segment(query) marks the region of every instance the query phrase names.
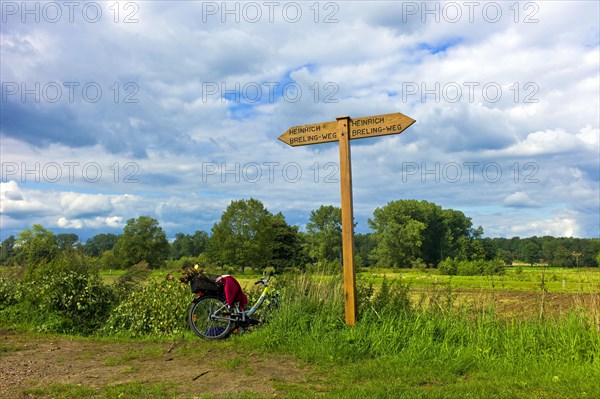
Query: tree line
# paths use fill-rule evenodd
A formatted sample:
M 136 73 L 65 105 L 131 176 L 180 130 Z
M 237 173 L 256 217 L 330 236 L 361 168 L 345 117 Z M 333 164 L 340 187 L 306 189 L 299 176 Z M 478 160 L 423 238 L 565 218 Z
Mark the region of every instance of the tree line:
M 257 199 L 251 198 L 231 202 L 209 233 L 199 230 L 192 234 L 177 233 L 171 243 L 157 220 L 147 215 L 128 220 L 121 234 L 104 233 L 91 237 L 84 244 L 75 233 L 54 234 L 43 226 L 36 225 L 4 240 L 0 249 L 0 265 L 47 263 L 62 252 L 78 252 L 92 259 L 102 268 L 126 269 L 145 261 L 151 269 L 167 266 L 184 266 L 195 263 L 241 271 L 248 267 L 255 269 L 272 268 L 278 271 L 292 268 L 305 269 L 308 264 L 336 268 L 340 265 L 342 248 L 340 207 L 322 206 L 311 212 L 304 231 L 288 223 L 282 213 L 273 214 Z M 446 209 L 429 201 L 397 200 L 375 210 L 368 222 L 372 232 L 355 235 L 355 264 L 360 267 L 430 267 L 447 266 L 449 261 L 464 262 L 501 261 L 506 265 L 518 260 L 531 264 L 541 263 L 565 267 L 595 267 L 600 263 L 600 239 L 586 239 L 561 237 L 497 238 L 483 237 L 483 227 L 473 227 L 471 219 L 458 210 Z

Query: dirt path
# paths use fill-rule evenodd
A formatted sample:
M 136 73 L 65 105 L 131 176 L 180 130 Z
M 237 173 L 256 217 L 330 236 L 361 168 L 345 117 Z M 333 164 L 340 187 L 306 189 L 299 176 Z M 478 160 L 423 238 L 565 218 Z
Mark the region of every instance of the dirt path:
M 23 391 L 28 388 L 43 387 L 53 384 L 71 384 L 94 388 L 130 382 L 149 384 L 169 384 L 176 387 L 181 397 L 188 398 L 203 395 L 220 395 L 250 392 L 267 396 L 279 396 L 282 386 L 295 386 L 297 390 L 308 386 L 309 379 L 314 387 L 315 375 L 291 359 L 280 356 L 268 356 L 240 352 L 229 343 L 186 340 L 178 343 L 105 342 L 12 332 L 0 330 L 0 398 L 36 398 L 33 394 L 24 395 Z

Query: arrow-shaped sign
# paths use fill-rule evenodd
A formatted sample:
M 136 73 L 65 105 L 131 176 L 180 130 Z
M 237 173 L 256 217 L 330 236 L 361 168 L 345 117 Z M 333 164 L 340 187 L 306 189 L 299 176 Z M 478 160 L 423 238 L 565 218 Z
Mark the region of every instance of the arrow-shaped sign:
M 297 146 L 315 144 L 329 142 L 338 141 L 338 137 L 337 133 L 338 127 L 337 121 L 327 122 L 291 127 L 278 138 L 278 139 L 291 146 Z
M 355 119 L 351 119 L 350 126 L 350 135 L 349 137 L 351 140 L 385 135 L 399 134 L 413 124 L 415 120 L 401 113 L 392 113 L 375 116 L 364 117 Z
M 350 139 L 356 139 L 395 134 L 399 134 L 414 123 L 415 120 L 401 113 L 393 113 L 352 119 L 350 125 Z M 337 121 L 332 121 L 291 127 L 279 137 L 279 140 L 291 146 L 299 146 L 339 141 Z

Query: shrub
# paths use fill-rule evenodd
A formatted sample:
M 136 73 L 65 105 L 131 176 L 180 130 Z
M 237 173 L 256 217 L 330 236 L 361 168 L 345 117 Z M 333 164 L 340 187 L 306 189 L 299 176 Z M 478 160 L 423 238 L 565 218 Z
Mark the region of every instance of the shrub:
M 450 275 L 472 276 L 477 275 L 493 275 L 504 274 L 505 271 L 504 266 L 502 261 L 498 259 L 488 261 L 482 260 L 478 260 L 466 261 L 468 260 L 459 261 L 453 258 L 449 258 L 439 263 L 438 268 L 441 274 Z
M 112 305 L 114 297 L 111 289 L 103 283 L 96 269 L 88 265 L 84 259 L 76 256 L 63 254 L 57 257 L 49 263 L 27 273 L 26 284 L 26 293 L 28 301 L 46 311 L 57 314 L 62 319 L 63 323 L 56 323 L 57 328 L 56 332 L 89 333 L 104 322 Z
M 465 276 L 484 275 L 484 267 L 486 262 L 483 260 L 476 260 L 472 261 L 462 261 L 458 262 L 457 275 Z
M 454 259 L 448 257 L 438 265 L 438 269 L 442 274 L 449 275 L 456 275 L 457 273 L 458 267 L 458 263 L 459 262 Z
M 154 280 L 139 290 L 130 293 L 112 312 L 103 330 L 105 334 L 123 333 L 133 337 L 137 337 L 149 334 L 167 336 L 180 333 L 187 329 L 186 321 L 191 295 L 188 285 L 183 284 L 175 280 L 166 280 L 158 281 Z
M 14 305 L 22 300 L 24 293 L 23 286 L 21 283 L 23 272 L 23 268 L 18 266 L 12 266 L 2 270 L 2 275 L 0 275 L 0 310 Z

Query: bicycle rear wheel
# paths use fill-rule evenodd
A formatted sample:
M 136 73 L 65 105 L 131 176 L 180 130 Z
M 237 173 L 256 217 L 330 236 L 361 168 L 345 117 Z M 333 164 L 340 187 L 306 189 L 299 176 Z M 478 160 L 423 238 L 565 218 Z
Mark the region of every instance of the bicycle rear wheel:
M 193 331 L 199 336 L 206 339 L 222 339 L 227 337 L 230 333 L 234 325 L 234 321 L 230 317 L 228 311 L 226 302 L 221 298 L 206 296 L 194 301 L 190 307 L 188 314 L 188 321 Z

